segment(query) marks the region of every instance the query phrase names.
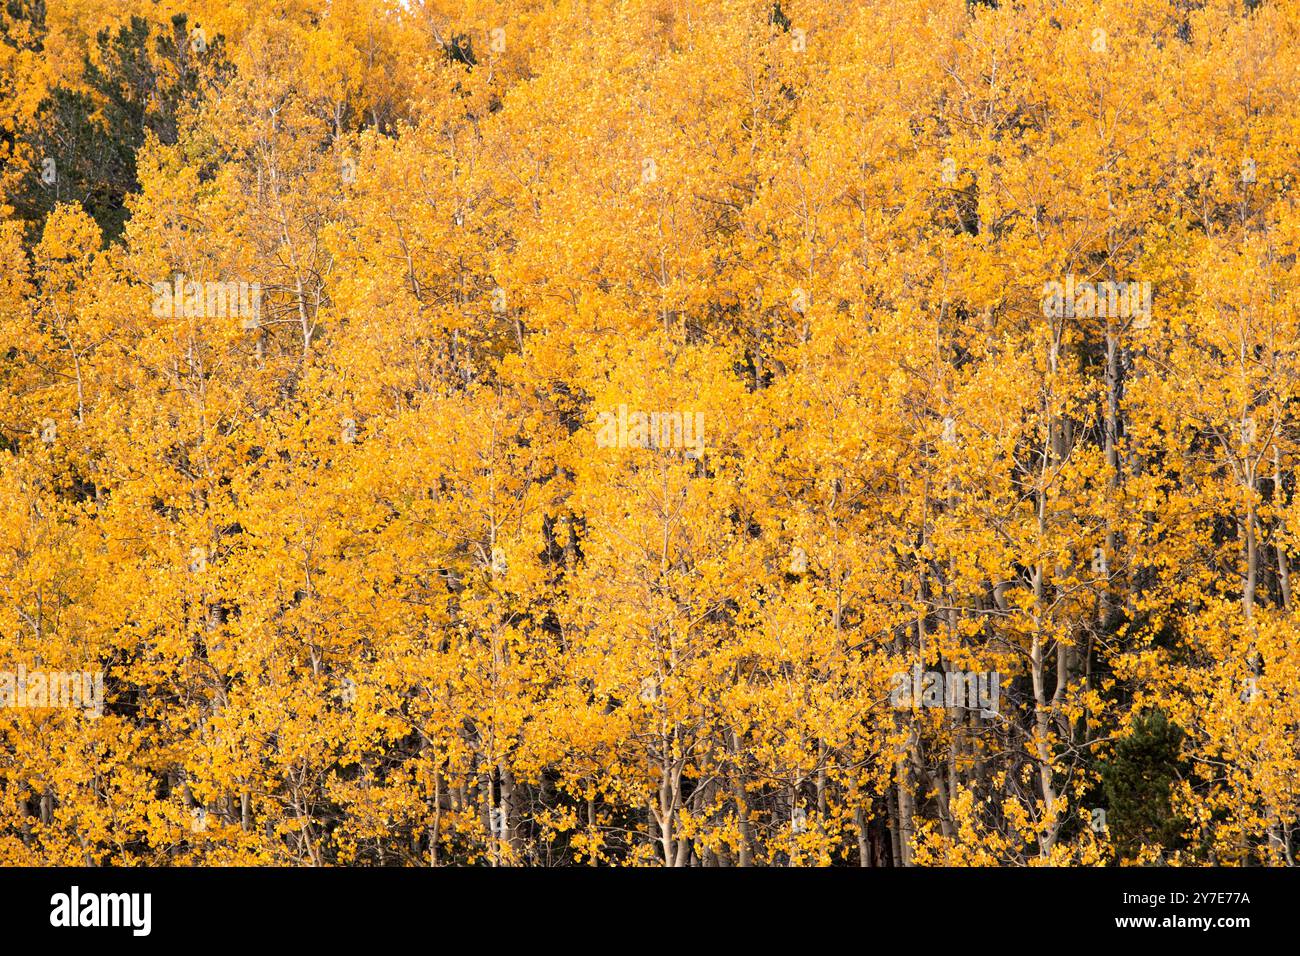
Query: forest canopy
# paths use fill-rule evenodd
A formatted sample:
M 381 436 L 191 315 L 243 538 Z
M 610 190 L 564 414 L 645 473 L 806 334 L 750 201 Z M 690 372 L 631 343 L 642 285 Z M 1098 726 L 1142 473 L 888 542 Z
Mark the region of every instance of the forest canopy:
M 1300 561 L 1300 183 L 1300 0 L 279 0 L 0 0 L 0 865 L 1289 865 L 1298 849 L 1300 657 L 1291 565 Z

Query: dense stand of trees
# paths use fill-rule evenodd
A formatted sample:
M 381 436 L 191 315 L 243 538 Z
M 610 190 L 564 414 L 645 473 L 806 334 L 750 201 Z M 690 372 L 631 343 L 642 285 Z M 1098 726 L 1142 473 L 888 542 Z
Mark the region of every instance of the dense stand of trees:
M 781 0 L 3 0 L 0 30 L 0 672 L 103 674 L 102 712 L 9 694 L 0 710 L 0 862 L 13 864 L 984 865 L 1147 863 L 1291 864 L 1297 849 L 1300 646 L 1292 578 L 1298 558 L 1300 5 L 1296 0 L 1026 0 L 1022 2 Z

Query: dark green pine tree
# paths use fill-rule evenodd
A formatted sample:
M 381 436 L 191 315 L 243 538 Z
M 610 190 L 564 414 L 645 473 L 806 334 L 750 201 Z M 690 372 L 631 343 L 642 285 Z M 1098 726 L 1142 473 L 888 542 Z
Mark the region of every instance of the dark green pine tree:
M 54 87 L 41 107 L 41 119 L 30 141 L 37 158 L 36 170 L 13 201 L 18 215 L 37 229 L 57 202 L 80 202 L 110 240 L 121 235 L 127 216 L 125 201 L 128 194 L 138 189 L 135 156 L 149 130 L 164 144 L 176 142 L 179 111 L 184 102 L 198 95 L 201 70 L 217 76 L 222 67 L 219 38 L 195 40 L 182 14 L 163 27 L 135 16 L 114 33 L 104 30 L 96 38 L 96 56 L 85 58 L 81 89 Z M 175 79 L 165 78 L 159 62 L 170 62 Z M 149 55 L 150 46 L 156 51 L 157 60 Z
M 1171 800 L 1171 788 L 1174 782 L 1183 778 L 1187 768 L 1180 752 L 1185 733 L 1158 708 L 1135 718 L 1131 734 L 1117 742 L 1113 756 L 1101 765 L 1102 783 L 1107 805 L 1107 824 L 1111 838 L 1121 856 L 1134 856 L 1142 845 L 1159 845 L 1171 850 L 1185 848 L 1187 820 L 1174 815 Z

